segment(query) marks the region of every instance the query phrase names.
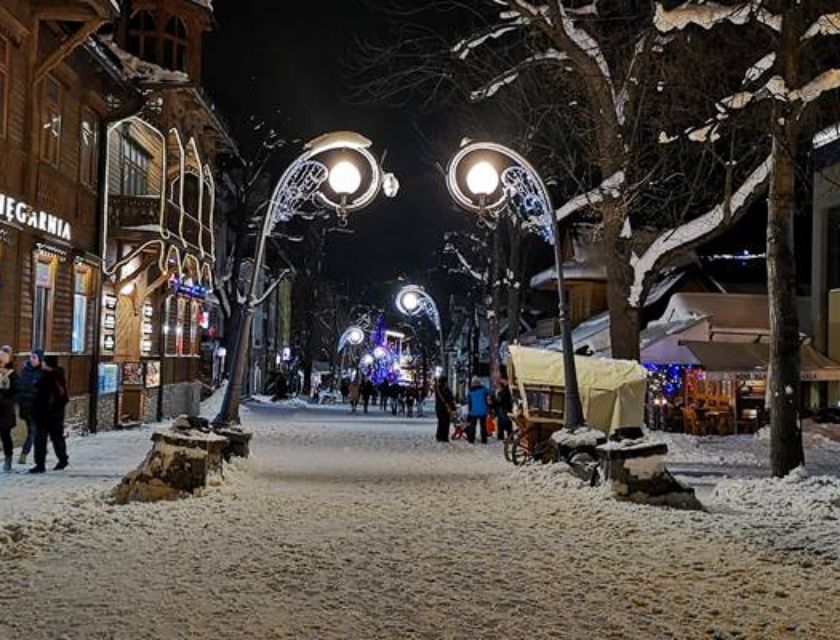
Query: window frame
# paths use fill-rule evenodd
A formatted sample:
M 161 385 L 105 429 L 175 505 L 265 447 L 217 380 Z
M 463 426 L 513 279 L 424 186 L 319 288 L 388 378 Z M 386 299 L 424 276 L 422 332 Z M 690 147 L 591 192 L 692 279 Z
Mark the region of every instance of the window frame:
M 189 30 L 186 23 L 180 16 L 174 15 L 170 15 L 166 19 L 163 25 L 161 37 L 162 52 L 161 53 L 161 65 L 170 69 L 186 72 L 188 65 L 188 58 Z M 175 24 L 174 31 L 170 31 L 170 24 Z M 179 27 L 183 32 L 179 33 Z
M 32 350 L 36 349 L 49 350 L 52 345 L 53 313 L 55 300 L 56 277 L 58 258 L 36 253 L 33 257 L 32 294 L 32 325 L 31 346 Z M 38 284 L 38 266 L 44 264 L 49 270 L 49 286 L 43 286 Z M 37 309 L 38 309 L 39 289 L 46 289 L 45 300 L 43 307 L 43 317 L 39 319 Z M 41 343 L 36 340 L 39 335 L 39 327 L 43 334 Z
M 146 9 L 140 9 L 134 13 L 129 20 L 128 31 L 129 44 L 135 37 L 139 45 L 136 50 L 130 52 L 141 59 L 157 64 L 159 60 L 158 41 L 159 34 L 158 19 L 153 12 Z M 132 24 L 136 19 L 139 19 L 139 23 Z
M 73 270 L 73 308 L 70 352 L 76 355 L 87 353 L 88 342 L 87 338 L 88 324 L 88 316 L 90 309 L 92 272 L 90 268 L 82 265 L 76 265 Z M 80 331 L 77 331 L 77 317 L 82 317 Z M 79 276 L 84 280 L 80 289 L 78 281 Z M 79 305 L 82 301 L 82 312 L 79 316 Z M 81 340 L 80 347 L 77 347 L 77 338 Z
M 149 173 L 151 165 L 152 156 L 142 145 L 129 135 L 122 135 L 121 140 L 120 174 L 121 195 L 136 197 L 149 196 Z

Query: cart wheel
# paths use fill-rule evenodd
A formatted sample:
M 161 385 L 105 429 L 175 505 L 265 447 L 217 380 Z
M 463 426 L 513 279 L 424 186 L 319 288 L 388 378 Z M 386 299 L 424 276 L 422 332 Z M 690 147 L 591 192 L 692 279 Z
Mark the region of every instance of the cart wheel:
M 572 472 L 583 481 L 589 483 L 592 487 L 597 483 L 599 475 L 598 468 L 598 460 L 590 454 L 585 452 L 578 452 L 570 455 L 567 460 Z
M 515 436 L 511 441 L 509 452 L 509 459 L 515 466 L 522 466 L 532 459 L 531 454 L 523 444 L 521 439 Z

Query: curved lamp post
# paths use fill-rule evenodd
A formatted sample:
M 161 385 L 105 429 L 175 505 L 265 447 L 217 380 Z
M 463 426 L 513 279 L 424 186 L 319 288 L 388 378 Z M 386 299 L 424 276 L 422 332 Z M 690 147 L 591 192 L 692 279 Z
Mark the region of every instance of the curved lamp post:
M 360 345 L 364 340 L 365 334 L 363 329 L 356 325 L 350 325 L 342 334 L 338 343 L 338 351 L 342 352 L 347 345 L 356 346 Z
M 444 346 L 442 328 L 440 316 L 438 308 L 434 300 L 422 287 L 415 285 L 405 285 L 398 293 L 396 297 L 396 304 L 397 308 L 401 313 L 410 317 L 426 316 L 433 324 L 438 333 L 438 337 L 440 345 L 441 356 L 442 360 L 444 356 Z
M 260 271 L 263 263 L 267 238 L 277 223 L 286 221 L 308 210 L 326 210 L 335 212 L 341 225 L 347 225 L 348 214 L 362 209 L 374 201 L 381 189 L 390 197 L 395 196 L 399 185 L 394 175 L 385 174 L 370 150 L 371 141 L 355 132 L 340 131 L 323 135 L 307 143 L 302 154 L 290 164 L 279 179 L 263 216 L 248 293 L 242 312 L 235 351 L 232 358 L 230 378 L 219 413 L 213 421 L 214 426 L 221 427 L 239 423 L 239 406 L 253 321 L 254 311 L 270 292 L 258 296 Z
M 564 288 L 559 228 L 547 187 L 533 166 L 517 152 L 500 144 L 489 142 L 472 142 L 462 146 L 449 163 L 446 179 L 449 192 L 459 206 L 478 215 L 480 224 L 494 226 L 504 211 L 521 219 L 524 227 L 539 234 L 554 247 L 559 314 L 562 338 L 565 385 L 564 408 L 564 422 L 567 427 L 576 427 L 584 424 L 584 419 L 578 386 L 571 333 L 571 325 Z

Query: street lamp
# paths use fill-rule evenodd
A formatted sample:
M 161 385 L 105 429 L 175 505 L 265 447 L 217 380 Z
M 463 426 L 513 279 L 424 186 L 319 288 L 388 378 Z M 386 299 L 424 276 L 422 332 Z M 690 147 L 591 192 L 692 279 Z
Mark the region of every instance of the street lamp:
M 338 351 L 340 352 L 344 350 L 345 346 L 349 345 L 356 346 L 360 345 L 364 340 L 364 333 L 363 329 L 356 325 L 352 325 L 346 329 L 341 336 L 338 343 Z
M 398 293 L 396 297 L 396 304 L 397 308 L 401 313 L 410 317 L 426 316 L 433 324 L 438 333 L 438 338 L 440 342 L 441 357 L 443 358 L 444 346 L 441 321 L 439 311 L 434 300 L 422 287 L 415 285 L 405 285 Z
M 489 142 L 470 142 L 461 147 L 449 163 L 446 179 L 448 189 L 455 202 L 464 209 L 480 216 L 480 223 L 494 225 L 503 212 L 523 219 L 523 226 L 538 233 L 553 245 L 557 283 L 558 305 L 562 339 L 565 384 L 564 419 L 566 427 L 575 427 L 585 424 L 578 386 L 571 333 L 571 325 L 564 288 L 559 227 L 546 185 L 531 164 L 517 152 L 500 144 Z M 496 166 L 504 167 L 500 172 Z
M 239 407 L 255 308 L 264 301 L 271 291 L 258 295 L 260 273 L 264 259 L 267 238 L 277 223 L 288 221 L 296 215 L 314 210 L 335 211 L 341 225 L 346 225 L 349 213 L 363 209 L 376 199 L 384 184 L 388 185 L 387 195 L 392 198 L 398 190 L 399 182 L 390 174 L 385 174 L 370 150 L 371 141 L 355 132 L 340 131 L 325 134 L 307 143 L 302 154 L 292 162 L 279 179 L 263 215 L 247 297 L 243 306 L 235 350 L 232 357 L 230 378 L 220 410 L 213 423 L 217 428 L 239 423 Z

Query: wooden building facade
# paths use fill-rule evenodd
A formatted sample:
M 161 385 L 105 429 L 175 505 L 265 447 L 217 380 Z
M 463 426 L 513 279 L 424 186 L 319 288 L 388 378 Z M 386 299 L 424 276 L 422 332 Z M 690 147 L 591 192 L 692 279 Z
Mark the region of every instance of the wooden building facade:
M 0 6 L 0 344 L 12 344 L 21 364 L 33 348 L 57 355 L 66 371 L 71 398 L 67 421 L 81 429 L 109 428 L 121 422 L 142 421 L 198 410 L 201 330 L 213 274 L 215 185 L 213 164 L 217 153 L 235 151 L 232 140 L 197 85 L 200 68 L 202 34 L 213 25 L 210 5 L 184 0 L 140 0 L 130 3 L 95 0 L 62 1 L 6 0 Z

